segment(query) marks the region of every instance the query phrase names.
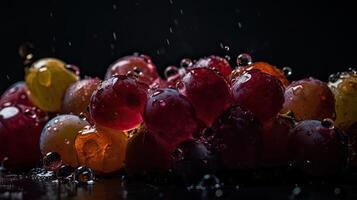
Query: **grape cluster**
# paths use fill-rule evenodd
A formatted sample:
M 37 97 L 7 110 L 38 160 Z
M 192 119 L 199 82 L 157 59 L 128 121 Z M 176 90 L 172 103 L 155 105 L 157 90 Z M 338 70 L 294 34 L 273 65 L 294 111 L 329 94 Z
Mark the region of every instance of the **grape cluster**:
M 329 176 L 338 174 L 346 168 L 347 159 L 353 165 L 357 166 L 357 77 L 356 72 L 352 70 L 331 76 L 328 84 L 313 78 L 307 78 L 290 83 L 282 70 L 266 62 L 253 62 L 248 54 L 238 55 L 237 66 L 233 69 L 227 60 L 218 56 L 205 57 L 193 62 L 189 59 L 181 60 L 181 67 L 169 66 L 165 71 L 165 78 L 161 78 L 157 72 L 156 66 L 149 56 L 136 54 L 120 58 L 109 66 L 104 80 L 93 78 L 80 79 L 78 68 L 56 58 L 44 58 L 34 62 L 31 67 L 26 69 L 25 82 L 18 82 L 5 91 L 0 99 L 0 160 L 6 160 L 4 166 L 15 169 L 35 166 L 43 154 L 45 169 L 64 174 L 79 166 L 78 171 L 107 174 L 123 169 L 128 174 L 134 176 L 145 176 L 149 174 L 164 174 L 170 170 L 189 179 L 198 174 L 214 171 L 228 171 L 255 170 L 266 167 L 275 167 L 290 166 L 310 176 Z M 83 180 L 93 180 L 92 176 L 83 176 Z

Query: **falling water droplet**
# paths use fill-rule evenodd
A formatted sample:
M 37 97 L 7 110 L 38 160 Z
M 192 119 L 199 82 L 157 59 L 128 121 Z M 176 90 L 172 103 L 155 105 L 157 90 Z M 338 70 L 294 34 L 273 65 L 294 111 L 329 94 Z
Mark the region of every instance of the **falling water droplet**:
M 285 76 L 288 77 L 292 75 L 292 68 L 288 67 L 283 67 L 283 69 L 282 70 Z
M 248 66 L 252 64 L 252 59 L 250 55 L 245 53 L 238 55 L 236 62 L 237 62 L 238 67 L 244 67 Z
M 54 171 L 59 168 L 62 164 L 62 160 L 60 155 L 56 152 L 48 152 L 43 158 L 43 166 L 46 170 L 50 171 Z

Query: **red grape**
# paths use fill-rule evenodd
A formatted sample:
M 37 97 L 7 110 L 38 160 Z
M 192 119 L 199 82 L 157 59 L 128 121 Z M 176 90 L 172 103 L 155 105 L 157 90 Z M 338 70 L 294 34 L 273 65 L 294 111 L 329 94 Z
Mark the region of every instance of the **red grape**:
M 91 98 L 89 110 L 92 118 L 98 125 L 120 131 L 129 130 L 138 126 L 142 121 L 142 115 L 147 98 L 147 92 L 148 86 L 132 78 L 124 76 L 115 76 L 102 82 L 98 88 L 93 94 Z
M 32 102 L 30 101 L 29 96 L 30 93 L 25 83 L 23 82 L 17 82 L 8 88 L 3 94 L 0 99 L 0 106 L 3 106 L 5 103 L 8 107 L 8 105 L 12 105 L 21 104 L 27 106 L 34 106 Z
M 262 138 L 263 136 L 262 155 L 262 159 L 263 165 L 270 166 L 275 165 L 275 166 L 279 165 L 283 165 L 287 164 L 288 158 L 288 134 L 290 129 L 290 125 L 282 119 L 278 118 L 273 118 L 263 124 L 263 131 Z
M 214 71 L 210 69 L 206 68 L 193 68 L 183 77 L 181 82 L 179 82 L 177 86 L 181 94 L 185 95 L 190 101 L 194 107 L 197 115 L 197 118 L 203 122 L 208 126 L 212 126 L 211 125 L 217 117 L 219 115 L 226 109 L 231 105 L 232 101 L 231 94 L 228 83 L 223 77 L 219 75 Z
M 291 83 L 286 89 L 284 94 L 285 100 L 283 107 L 282 112 L 292 111 L 295 117 L 298 121 L 303 120 L 315 119 L 316 120 L 321 120 L 325 118 L 335 119 L 335 101 L 334 96 L 332 92 L 327 85 L 327 84 L 319 80 L 312 78 L 308 78 Z
M 212 127 L 213 135 L 212 143 L 213 151 L 218 155 L 225 169 L 249 169 L 256 168 L 260 160 L 262 141 L 262 130 L 259 122 L 250 111 L 239 106 L 233 106 L 220 115 L 214 123 Z
M 190 66 L 191 70 L 193 68 L 208 68 L 216 70 L 223 76 L 228 80 L 229 80 L 229 77 L 232 71 L 231 67 L 229 63 L 225 58 L 220 58 L 222 57 L 212 55 L 212 56 L 199 59 L 191 68 Z
M 294 164 L 304 172 L 309 175 L 314 176 L 324 176 L 333 175 L 341 171 L 346 164 L 347 145 L 343 134 L 335 129 L 331 120 L 326 119 L 322 121 L 314 120 L 308 120 L 302 121 L 293 129 L 291 131 L 289 135 L 289 152 L 292 163 Z
M 81 113 L 87 113 L 87 108 L 89 104 L 92 94 L 100 83 L 100 80 L 96 78 L 89 78 L 87 79 L 81 80 L 76 82 L 69 87 L 66 91 L 63 98 L 62 105 L 61 109 L 63 114 L 64 113 L 69 114 L 69 113 L 78 115 Z
M 41 158 L 41 154 L 39 146 L 39 140 L 41 131 L 47 118 L 45 114 L 37 108 L 20 105 L 14 105 L 0 108 L 0 145 L 2 149 L 2 156 L 9 157 L 5 164 L 10 168 L 13 169 L 25 168 L 34 166 Z M 0 157 L 1 161 L 5 157 Z
M 151 58 L 145 55 L 137 56 L 133 55 L 131 56 L 126 56 L 119 59 L 112 64 L 108 69 L 105 78 L 108 79 L 115 75 L 126 75 L 129 73 L 133 73 L 137 75 L 138 75 L 138 80 L 145 83 L 149 85 L 155 80 L 158 78 L 157 69 L 156 71 L 156 66 L 152 63 Z
M 158 140 L 142 126 L 135 131 L 134 135 L 130 138 L 128 142 L 126 151 L 125 168 L 128 173 L 132 175 L 145 175 L 151 173 L 160 173 L 165 172 L 170 169 L 171 163 L 170 149 L 163 143 Z
M 179 143 L 182 141 L 192 137 L 193 134 L 198 130 L 198 126 L 193 107 L 186 97 L 182 95 L 176 90 L 167 88 L 155 91 L 149 97 L 145 107 L 144 116 L 144 122 L 149 132 L 153 134 L 158 138 L 163 140 L 169 144 L 174 145 Z
M 235 103 L 249 109 L 262 123 L 276 116 L 282 107 L 284 100 L 284 89 L 280 81 L 274 77 L 258 70 L 251 70 L 244 73 L 236 79 L 234 81 L 232 87 L 232 92 L 233 98 Z

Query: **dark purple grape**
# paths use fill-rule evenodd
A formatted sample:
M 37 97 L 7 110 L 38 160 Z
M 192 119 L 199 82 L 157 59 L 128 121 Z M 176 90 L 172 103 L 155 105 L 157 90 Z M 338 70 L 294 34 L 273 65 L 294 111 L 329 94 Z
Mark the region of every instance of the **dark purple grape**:
M 214 123 L 212 127 L 213 136 L 212 143 L 212 151 L 217 154 L 225 169 L 252 169 L 257 168 L 261 157 L 262 139 L 262 129 L 260 123 L 250 111 L 239 106 L 233 106 L 220 115 Z
M 325 176 L 334 175 L 340 172 L 345 166 L 347 158 L 347 143 L 344 136 L 341 132 L 334 128 L 333 121 L 328 119 L 322 121 L 314 120 L 308 120 L 302 121 L 294 128 L 290 131 L 289 138 L 289 151 L 291 162 L 297 167 L 310 176 Z

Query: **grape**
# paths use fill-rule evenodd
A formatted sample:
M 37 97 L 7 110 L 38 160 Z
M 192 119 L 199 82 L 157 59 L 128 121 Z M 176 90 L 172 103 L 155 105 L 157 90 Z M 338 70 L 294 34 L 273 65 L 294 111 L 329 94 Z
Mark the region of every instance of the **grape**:
M 67 89 L 63 99 L 61 109 L 62 113 L 73 114 L 78 115 L 82 113 L 87 113 L 87 108 L 89 104 L 92 94 L 100 83 L 100 80 L 96 78 L 89 78 L 82 80 L 78 81 L 73 84 Z
M 125 166 L 126 172 L 131 175 L 144 175 L 152 173 L 164 173 L 170 169 L 171 165 L 171 158 L 170 153 L 171 149 L 164 143 L 163 143 L 158 140 L 150 133 L 143 127 L 137 128 L 134 134 L 129 140 L 126 151 Z
M 307 120 L 299 122 L 291 131 L 289 135 L 289 150 L 290 158 L 293 164 L 307 174 L 311 176 L 325 176 L 334 175 L 342 170 L 346 163 L 347 145 L 343 135 L 334 128 L 332 120 L 327 119 L 322 121 L 314 120 Z
M 185 96 L 181 95 L 177 90 L 166 88 L 168 89 L 160 89 L 152 93 L 149 97 L 145 107 L 144 116 L 144 122 L 149 132 L 153 134 L 158 139 L 163 140 L 170 145 L 174 145 L 179 143 L 184 140 L 191 138 L 194 133 L 198 130 L 198 124 L 197 120 L 195 116 L 194 110 L 192 105 Z
M 32 102 L 30 101 L 29 96 L 29 92 L 27 87 L 25 83 L 23 82 L 17 82 L 8 88 L 3 94 L 0 99 L 0 106 L 4 106 L 6 103 L 7 107 L 9 105 L 23 104 L 22 105 L 33 107 L 34 106 Z
M 0 109 L 0 147 L 1 151 L 0 158 L 1 162 L 6 156 L 8 159 L 5 163 L 7 168 L 14 169 L 20 169 L 24 168 L 33 167 L 41 158 L 41 153 L 38 147 L 39 143 L 40 133 L 47 119 L 47 117 L 43 112 L 38 109 L 34 107 L 30 107 L 22 105 L 14 105 L 10 106 L 5 106 Z
M 288 135 L 291 125 L 287 122 L 282 119 L 278 118 L 273 118 L 263 124 L 263 132 L 262 136 L 263 140 L 262 147 L 262 161 L 263 165 L 268 166 L 273 166 L 286 165 L 288 160 Z
M 265 62 L 256 62 L 251 65 L 243 67 L 239 67 L 231 72 L 231 80 L 233 80 L 238 77 L 242 75 L 245 72 L 250 70 L 257 69 L 263 72 L 271 75 L 280 80 L 285 87 L 289 85 L 289 82 L 285 76 L 283 72 L 283 71 L 276 67 Z
M 234 81 L 232 87 L 232 93 L 235 104 L 240 105 L 250 110 L 262 123 L 276 116 L 282 107 L 284 100 L 284 90 L 282 85 L 280 81 L 274 77 L 258 70 L 250 70 L 245 72 Z
M 42 131 L 40 139 L 40 148 L 43 155 L 45 155 L 50 152 L 57 152 L 61 157 L 64 163 L 68 164 L 74 167 L 78 166 L 78 162 L 75 149 L 74 142 L 79 130 L 86 126 L 90 126 L 88 122 L 75 115 L 59 115 L 48 122 Z
M 228 80 L 229 80 L 229 77 L 232 71 L 231 67 L 229 63 L 226 59 L 222 58 L 221 57 L 212 55 L 212 56 L 199 59 L 191 68 L 190 66 L 191 70 L 193 68 L 209 68 L 217 71 Z
M 337 74 L 335 80 L 330 80 L 329 84 L 328 84 L 334 94 L 336 102 L 335 108 L 336 110 L 336 120 L 335 122 L 337 127 L 341 128 L 342 130 L 347 131 L 352 127 L 357 125 L 357 76 L 356 72 L 344 72 Z
M 85 165 L 89 167 L 95 171 L 101 173 L 110 173 L 118 170 L 122 168 L 124 164 L 125 154 L 127 142 L 127 136 L 122 132 L 118 132 L 107 129 L 104 129 L 92 127 L 84 127 L 77 136 L 75 140 L 75 147 L 77 151 L 77 156 L 80 164 Z
M 147 92 L 148 86 L 130 77 L 124 76 L 115 76 L 102 82 L 93 94 L 91 98 L 89 110 L 91 116 L 95 123 L 103 127 L 110 128 L 119 131 L 123 131 L 133 129 L 139 125 L 142 121 L 142 115 L 147 98 Z
M 45 58 L 37 61 L 30 68 L 26 70 L 26 84 L 31 94 L 30 98 L 33 103 L 40 108 L 45 111 L 56 112 L 60 110 L 63 96 L 67 88 L 73 83 L 79 79 L 78 75 L 69 70 L 68 69 L 63 61 L 57 59 L 51 58 Z
M 155 80 L 158 78 L 156 67 L 148 56 L 143 55 L 139 56 L 131 55 L 133 56 L 126 56 L 119 59 L 112 64 L 108 69 L 105 78 L 108 79 L 115 75 L 126 75 L 132 73 L 137 75 L 138 76 L 138 80 L 149 85 Z
M 308 78 L 291 83 L 286 89 L 284 94 L 285 100 L 283 107 L 282 112 L 292 111 L 294 114 L 297 121 L 310 119 L 321 120 L 325 118 L 335 119 L 335 102 L 333 94 L 325 83 L 313 78 Z
M 256 169 L 260 161 L 262 141 L 262 129 L 259 122 L 250 111 L 239 106 L 233 106 L 220 115 L 214 123 L 212 127 L 213 136 L 212 143 L 213 152 L 218 156 L 222 163 L 224 168 L 229 169 Z
M 204 144 L 197 140 L 190 139 L 180 143 L 177 147 L 172 153 L 173 161 L 173 170 L 182 176 L 186 179 L 190 180 L 193 178 L 201 177 L 208 172 L 209 167 L 210 153 Z
M 210 69 L 206 68 L 193 68 L 183 77 L 181 82 L 179 82 L 177 86 L 181 94 L 185 95 L 190 101 L 194 107 L 198 119 L 205 123 L 209 127 L 217 117 L 220 114 L 231 105 L 232 101 L 231 93 L 229 86 L 227 82 L 223 77 L 219 75 L 214 71 Z

